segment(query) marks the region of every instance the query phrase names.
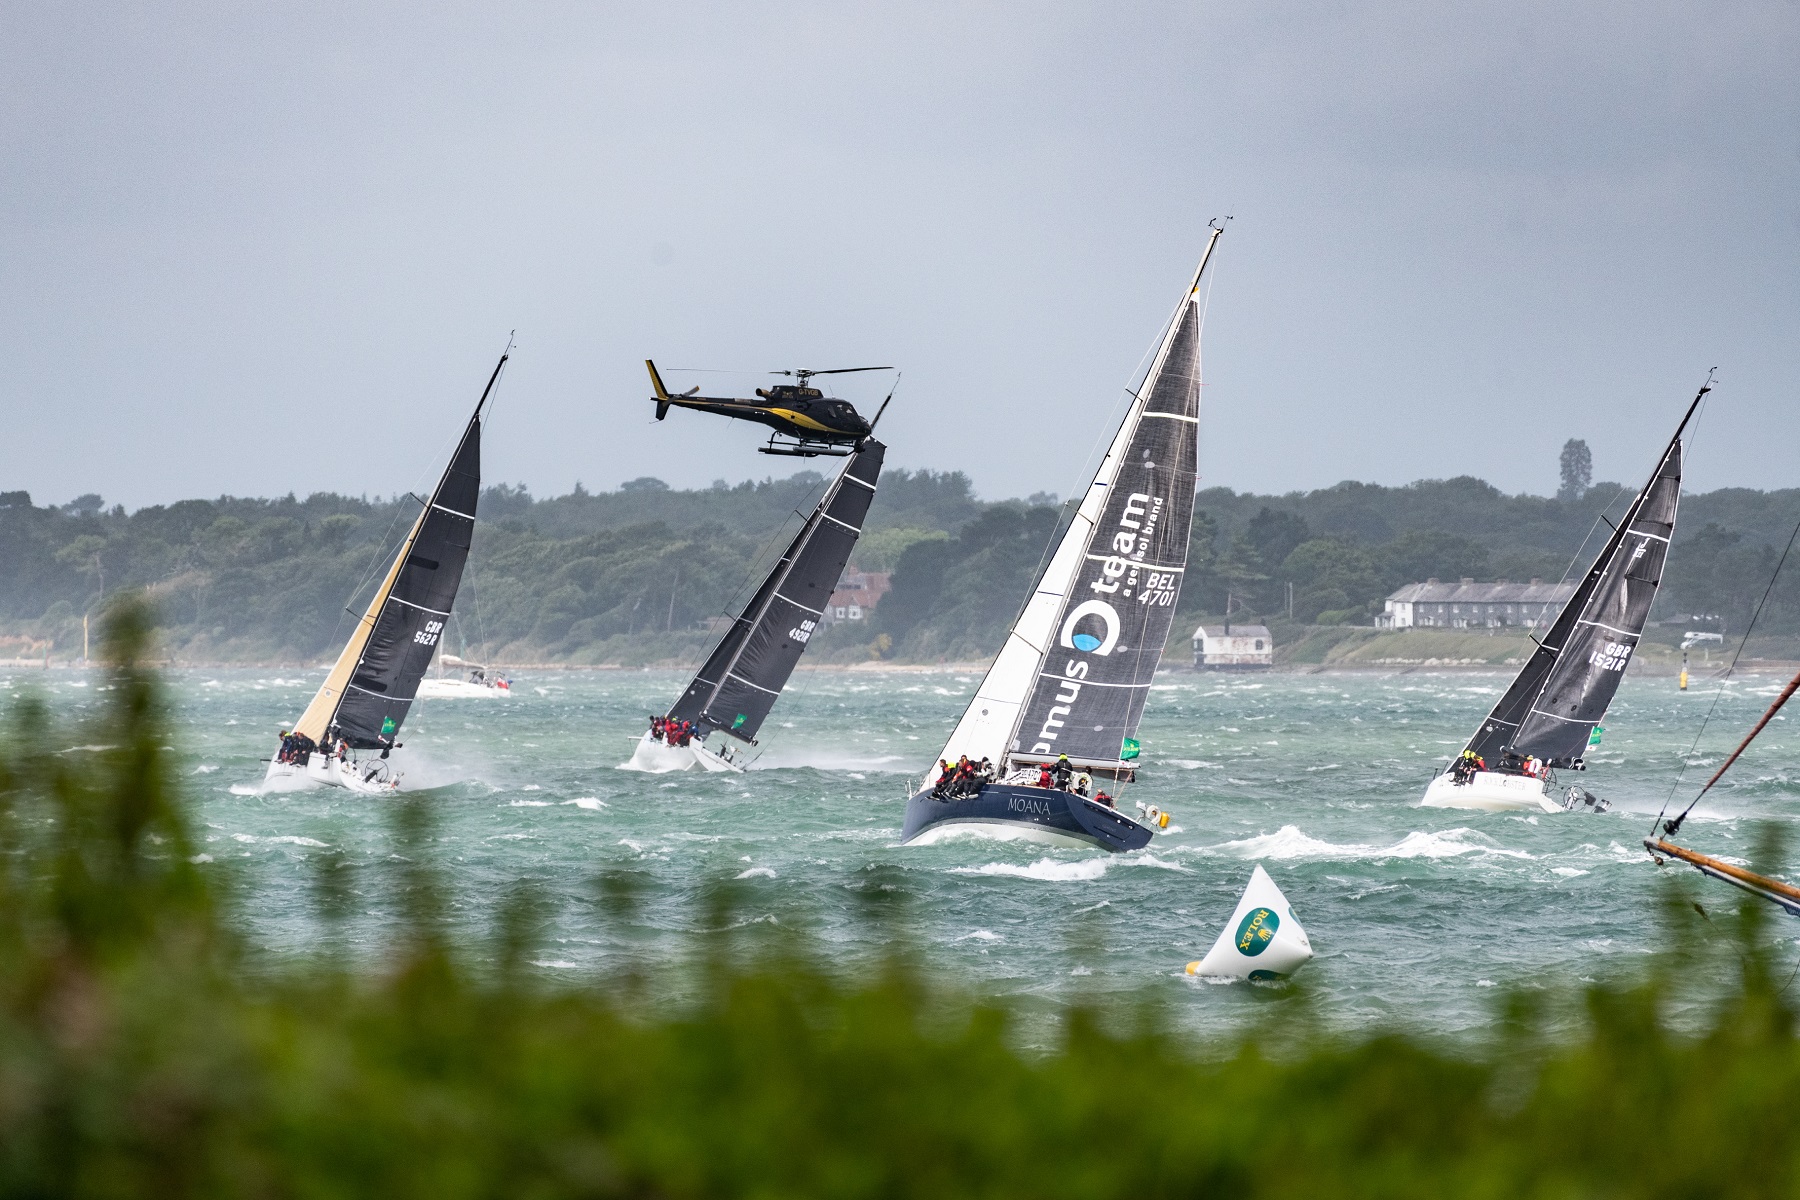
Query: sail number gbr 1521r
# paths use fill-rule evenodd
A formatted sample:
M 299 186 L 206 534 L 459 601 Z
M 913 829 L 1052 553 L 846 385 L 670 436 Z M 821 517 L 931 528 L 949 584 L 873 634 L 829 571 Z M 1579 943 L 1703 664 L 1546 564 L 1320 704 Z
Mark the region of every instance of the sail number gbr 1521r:
M 444 622 L 439 620 L 433 620 L 427 622 L 421 630 L 415 632 L 413 641 L 418 644 L 430 646 L 435 645 L 444 626 Z
M 1160 573 L 1152 572 L 1147 574 L 1145 583 L 1138 595 L 1139 603 L 1149 606 L 1168 606 L 1173 604 L 1177 593 L 1176 575 L 1172 573 Z

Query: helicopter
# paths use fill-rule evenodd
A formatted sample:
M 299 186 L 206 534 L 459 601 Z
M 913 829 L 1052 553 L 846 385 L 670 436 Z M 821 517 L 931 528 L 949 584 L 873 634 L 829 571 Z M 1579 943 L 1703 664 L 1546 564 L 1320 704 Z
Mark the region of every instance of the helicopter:
M 699 386 L 674 395 L 667 390 L 652 360 L 645 360 L 655 394 L 656 420 L 664 420 L 671 405 L 760 423 L 774 430 L 767 445 L 759 448 L 760 453 L 793 457 L 849 456 L 869 438 L 893 394 L 892 390 L 872 421 L 864 419 L 851 403 L 824 395 L 821 389 L 808 384 L 816 376 L 894 369 L 889 367 L 868 367 L 827 370 L 796 369 L 770 372 L 796 381 L 756 389 L 757 400 L 698 396 Z

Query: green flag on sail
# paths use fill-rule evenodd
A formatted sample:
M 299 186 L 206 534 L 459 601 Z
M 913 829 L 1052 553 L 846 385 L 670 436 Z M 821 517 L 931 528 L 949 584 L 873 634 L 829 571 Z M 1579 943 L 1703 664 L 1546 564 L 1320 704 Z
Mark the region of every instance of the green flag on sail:
M 1590 748 L 1601 745 L 1604 728 L 1602 725 L 1597 725 L 1591 730 L 1587 744 Z
M 1140 744 L 1136 738 L 1124 738 L 1119 756 L 1122 762 L 1134 760 L 1139 756 Z

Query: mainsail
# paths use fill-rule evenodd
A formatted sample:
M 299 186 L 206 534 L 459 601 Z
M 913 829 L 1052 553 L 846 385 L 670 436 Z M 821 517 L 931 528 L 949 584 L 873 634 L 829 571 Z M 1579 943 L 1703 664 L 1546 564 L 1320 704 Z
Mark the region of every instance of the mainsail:
M 470 549 L 480 484 L 481 413 L 509 357 L 501 356 L 445 472 L 412 527 L 332 670 L 294 729 L 323 745 L 342 738 L 354 749 L 391 748 L 431 660 L 451 610 Z
M 717 728 L 745 742 L 751 742 L 776 701 L 819 624 L 830 597 L 847 564 L 876 489 L 885 453 L 884 444 L 870 438 L 852 455 L 789 546 L 668 714 L 669 719 L 691 721 L 705 733 Z
M 1520 759 L 1531 756 L 1560 769 L 1580 766 L 1593 729 L 1602 720 L 1640 638 L 1659 585 L 1676 520 L 1681 480 L 1681 436 L 1708 388 L 1703 388 L 1688 410 L 1647 484 L 1640 492 L 1571 598 L 1550 626 L 1532 656 L 1467 746 L 1496 768 L 1509 756 Z
M 1137 755 L 1135 734 L 1174 615 L 1185 568 L 1197 474 L 1196 452 L 1200 399 L 1201 280 L 1220 231 L 1214 228 L 1197 269 L 1117 432 L 1068 527 L 972 701 L 940 754 L 952 763 L 964 755 L 997 763 L 1047 761 L 1066 753 L 1075 765 L 1091 771 L 1126 773 Z

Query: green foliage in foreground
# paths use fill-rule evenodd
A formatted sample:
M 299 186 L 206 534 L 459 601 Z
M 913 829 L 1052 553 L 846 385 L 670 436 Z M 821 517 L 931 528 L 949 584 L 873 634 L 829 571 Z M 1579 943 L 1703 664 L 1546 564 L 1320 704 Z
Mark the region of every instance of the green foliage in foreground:
M 143 634 L 129 616 L 112 647 L 122 658 L 101 730 L 54 730 L 33 704 L 15 709 L 0 750 L 0 1194 L 40 1196 L 768 1196 L 1787 1196 L 1800 1178 L 1800 1044 L 1750 910 L 1704 1032 L 1677 1036 L 1662 1016 L 1699 965 L 1673 956 L 1632 989 L 1589 992 L 1582 1036 L 1548 1040 L 1530 1006 L 1515 1002 L 1488 1049 L 1457 1052 L 1394 1036 L 1344 1042 L 1304 1031 L 1275 1044 L 1197 1047 L 1159 1030 L 1153 1012 L 1120 1033 L 1077 1011 L 1054 1050 L 1020 1054 L 1002 1013 L 929 991 L 901 964 L 849 988 L 788 953 L 735 969 L 730 945 L 695 946 L 705 986 L 685 1009 L 658 1008 L 629 973 L 587 989 L 538 983 L 525 966 L 534 904 L 523 892 L 504 904 L 492 969 L 470 972 L 445 943 L 422 806 L 398 807 L 413 847 L 393 880 L 410 920 L 378 971 L 351 972 L 330 956 L 269 966 L 234 937 L 229 906 L 194 863 L 153 679 L 130 663 Z M 1269 1011 L 1305 1031 L 1304 1000 L 1269 991 Z M 343 908 L 344 881 L 326 866 L 318 897 L 325 917 Z

